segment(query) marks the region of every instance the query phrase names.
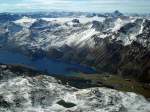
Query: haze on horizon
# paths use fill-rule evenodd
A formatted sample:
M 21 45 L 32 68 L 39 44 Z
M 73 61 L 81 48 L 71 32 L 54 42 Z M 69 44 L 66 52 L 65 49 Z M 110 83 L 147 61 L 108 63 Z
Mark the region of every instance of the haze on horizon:
M 60 11 L 73 11 L 90 12 L 113 12 L 114 10 L 118 10 L 124 13 L 150 13 L 150 0 L 0 0 L 0 12 L 28 12 L 45 11 L 49 11 L 53 10 Z

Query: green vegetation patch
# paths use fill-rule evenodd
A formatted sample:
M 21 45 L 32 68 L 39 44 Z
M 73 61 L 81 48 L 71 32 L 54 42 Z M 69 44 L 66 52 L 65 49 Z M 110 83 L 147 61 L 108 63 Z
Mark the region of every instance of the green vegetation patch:
M 81 73 L 81 74 L 76 77 L 78 77 L 82 79 L 88 80 L 92 80 L 90 81 L 98 86 L 102 87 L 106 87 L 119 90 L 121 91 L 130 92 L 134 92 L 142 95 L 148 98 L 150 97 L 150 89 L 148 87 L 146 88 L 143 83 L 137 81 L 133 79 L 129 79 L 125 78 L 122 77 L 117 75 L 103 74 L 89 74 L 91 75 Z

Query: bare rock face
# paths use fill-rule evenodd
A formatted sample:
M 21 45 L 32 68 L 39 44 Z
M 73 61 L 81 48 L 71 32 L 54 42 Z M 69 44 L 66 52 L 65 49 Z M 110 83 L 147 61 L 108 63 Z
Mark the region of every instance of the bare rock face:
M 0 72 L 3 77 L 0 82 L 0 111 L 3 112 L 88 112 L 86 111 L 95 112 L 149 112 L 150 110 L 150 102 L 146 101 L 144 97 L 136 94 L 134 93 L 126 93 L 115 90 L 103 88 L 95 88 L 83 89 L 79 89 L 61 84 L 60 81 L 59 81 L 52 77 L 51 76 L 41 75 L 34 73 L 37 75 L 31 75 L 31 71 L 27 69 L 22 69 L 26 71 L 27 72 L 18 71 L 14 71 L 14 68 L 9 66 L 9 67 L 5 65 L 1 65 L 0 68 L 1 68 Z M 13 77 L 5 77 L 7 73 Z

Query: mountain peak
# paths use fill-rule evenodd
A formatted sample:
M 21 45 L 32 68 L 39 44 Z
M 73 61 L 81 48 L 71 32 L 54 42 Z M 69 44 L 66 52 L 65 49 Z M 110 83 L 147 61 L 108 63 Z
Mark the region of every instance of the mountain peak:
M 112 13 L 113 15 L 118 17 L 119 16 L 123 16 L 123 14 L 118 10 L 116 10 Z

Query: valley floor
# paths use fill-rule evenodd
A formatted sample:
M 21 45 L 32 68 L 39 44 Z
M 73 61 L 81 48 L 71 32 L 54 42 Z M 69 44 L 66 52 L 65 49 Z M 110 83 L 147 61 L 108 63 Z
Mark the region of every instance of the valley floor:
M 146 97 L 146 98 L 150 98 L 150 85 L 148 84 L 142 83 L 137 81 L 133 79 L 127 79 L 126 77 L 126 79 L 120 76 L 115 75 L 103 74 L 90 74 L 78 73 L 80 74 L 73 76 L 75 77 L 60 77 L 62 78 L 58 77 L 62 80 L 64 80 L 64 84 L 66 82 L 70 84 L 72 86 L 74 86 L 78 88 L 96 87 L 105 87 L 118 90 L 126 92 L 134 92 L 138 94 L 140 94 Z

